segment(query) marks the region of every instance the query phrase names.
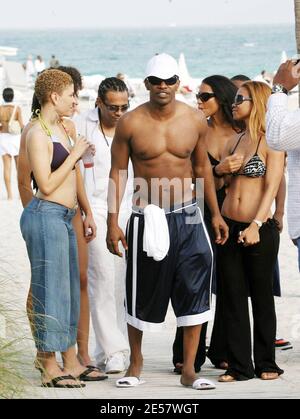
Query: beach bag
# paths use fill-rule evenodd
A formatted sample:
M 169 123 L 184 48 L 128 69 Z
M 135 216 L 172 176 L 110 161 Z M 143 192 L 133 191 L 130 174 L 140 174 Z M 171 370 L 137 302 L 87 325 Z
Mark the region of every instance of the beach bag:
M 20 135 L 21 133 L 21 128 L 19 123 L 16 119 L 15 121 L 14 118 L 16 112 L 17 106 L 15 106 L 9 122 L 8 125 L 8 132 L 13 135 Z

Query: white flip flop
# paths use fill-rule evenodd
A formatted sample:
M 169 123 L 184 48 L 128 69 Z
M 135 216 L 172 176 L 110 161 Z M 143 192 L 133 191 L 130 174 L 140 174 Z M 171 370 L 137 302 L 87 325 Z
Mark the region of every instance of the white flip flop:
M 207 390 L 216 389 L 216 387 L 213 382 L 210 381 L 206 379 L 200 378 L 198 379 L 196 379 L 193 383 L 192 388 L 196 390 Z
M 141 380 L 137 377 L 124 377 L 122 378 L 117 380 L 116 383 L 116 387 L 121 388 L 125 388 L 136 387 L 140 385 L 145 383 L 146 382 Z

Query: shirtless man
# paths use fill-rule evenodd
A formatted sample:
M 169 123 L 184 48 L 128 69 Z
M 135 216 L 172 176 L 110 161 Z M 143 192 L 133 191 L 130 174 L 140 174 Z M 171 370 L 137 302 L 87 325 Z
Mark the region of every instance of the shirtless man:
M 112 166 L 110 174 L 109 203 L 107 245 L 111 253 L 121 256 L 119 241 L 121 241 L 127 253 L 126 303 L 128 330 L 131 352 L 130 364 L 125 378 L 117 381 L 117 387 L 129 387 L 141 384 L 139 379 L 143 364 L 141 349 L 143 330 L 155 330 L 163 323 L 170 298 L 177 318 L 178 326 L 184 326 L 184 362 L 180 384 L 198 389 L 216 388 L 207 380 L 196 379 L 194 364 L 202 324 L 211 319 L 210 300 L 210 292 L 212 269 L 212 254 L 210 242 L 195 197 L 195 190 L 191 193 L 193 179 L 204 178 L 205 199 L 212 212 L 212 221 L 217 243 L 222 244 L 226 242 L 228 235 L 228 229 L 219 212 L 211 169 L 205 149 L 204 140 L 207 128 L 207 122 L 200 112 L 174 99 L 179 85 L 177 62 L 167 54 L 161 54 L 153 57 L 147 65 L 145 84 L 150 94 L 150 101 L 142 105 L 122 117 L 118 124 L 112 146 Z M 164 208 L 169 231 L 170 247 L 164 260 L 157 261 L 147 255 L 143 250 L 144 210 L 150 203 Z M 136 185 L 139 178 L 147 187 L 141 188 L 128 226 L 126 239 L 118 224 L 118 213 L 126 182 L 123 173 L 127 171 L 129 157 L 132 161 Z M 198 222 L 191 224 L 188 219 L 198 216 Z M 170 204 L 167 209 L 163 204 L 168 197 Z

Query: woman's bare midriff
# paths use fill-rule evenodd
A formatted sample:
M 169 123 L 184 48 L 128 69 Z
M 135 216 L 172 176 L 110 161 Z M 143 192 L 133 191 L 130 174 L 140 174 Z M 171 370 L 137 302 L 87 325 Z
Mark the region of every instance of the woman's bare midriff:
M 60 187 L 50 195 L 45 195 L 38 191 L 36 195 L 37 198 L 57 203 L 71 209 L 75 208 L 77 205 L 76 182 L 76 174 L 74 169 L 67 177 Z
M 251 178 L 243 176 L 232 177 L 230 186 L 222 207 L 222 215 L 230 219 L 237 221 L 248 223 L 252 222 L 255 218 L 262 199 L 263 199 L 265 178 Z M 269 216 L 271 216 L 270 212 Z

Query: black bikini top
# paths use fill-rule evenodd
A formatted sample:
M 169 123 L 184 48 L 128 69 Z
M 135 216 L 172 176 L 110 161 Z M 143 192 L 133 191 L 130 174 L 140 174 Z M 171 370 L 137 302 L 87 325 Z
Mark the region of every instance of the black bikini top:
M 220 161 L 216 159 L 208 152 L 207 152 L 211 165 L 214 166 L 218 165 L 220 162 Z
M 232 174 L 234 176 L 244 176 L 254 178 L 264 177 L 266 173 L 267 168 L 265 164 L 259 156 L 258 151 L 261 140 L 262 137 L 260 137 L 255 154 L 251 157 L 249 161 L 246 163 L 241 172 L 237 172 Z M 246 133 L 243 133 L 238 140 L 237 144 L 236 145 L 231 153 L 231 156 L 235 152 L 241 140 L 245 134 Z

